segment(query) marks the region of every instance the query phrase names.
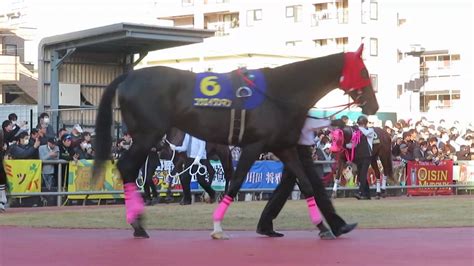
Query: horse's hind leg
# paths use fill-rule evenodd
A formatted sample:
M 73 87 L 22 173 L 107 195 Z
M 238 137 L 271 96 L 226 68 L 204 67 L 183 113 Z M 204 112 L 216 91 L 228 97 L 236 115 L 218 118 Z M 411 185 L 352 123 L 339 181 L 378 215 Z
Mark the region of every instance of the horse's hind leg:
M 0 165 L 0 213 L 5 211 L 6 206 L 7 202 L 6 191 L 6 174 L 4 170 L 3 165 Z
M 137 178 L 140 167 L 142 166 L 146 158 L 147 152 L 155 140 L 160 139 L 144 134 L 136 134 L 132 136 L 134 141 L 130 149 L 123 154 L 119 161 L 117 166 L 122 178 L 124 185 L 126 216 L 127 223 L 131 224 L 134 229 L 134 237 L 148 238 L 148 235 L 144 229 L 142 224 L 144 208 L 144 202 L 138 190 L 135 182 Z
M 376 199 L 380 199 L 382 197 L 381 186 L 381 178 L 380 174 L 381 174 L 378 166 L 377 157 L 373 157 L 371 160 L 371 166 L 374 171 L 374 172 L 376 179 Z
M 262 151 L 263 147 L 263 143 L 256 143 L 245 146 L 242 150 L 241 156 L 238 163 L 237 168 L 232 179 L 230 183 L 229 188 L 224 197 L 215 210 L 213 214 L 214 227 L 214 231 L 210 234 L 213 239 L 228 239 L 229 237 L 224 233 L 222 228 L 221 223 L 224 218 L 226 212 L 232 202 L 234 198 L 240 190 L 246 176 L 251 167 Z

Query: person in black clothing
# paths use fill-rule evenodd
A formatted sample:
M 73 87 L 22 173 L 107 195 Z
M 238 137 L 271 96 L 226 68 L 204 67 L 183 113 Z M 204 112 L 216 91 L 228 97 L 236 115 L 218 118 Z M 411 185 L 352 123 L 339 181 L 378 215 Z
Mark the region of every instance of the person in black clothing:
M 0 130 L 0 212 L 4 212 L 7 202 L 6 191 L 7 187 L 7 183 L 6 174 L 3 163 L 5 152 L 4 137 L 3 130 Z
M 359 200 L 371 200 L 369 186 L 367 178 L 369 165 L 370 167 L 372 153 L 371 148 L 371 143 L 370 146 L 367 136 L 361 133 L 360 143 L 355 147 L 355 151 L 354 162 L 358 168 L 357 174 L 359 182 L 359 193 L 354 196 Z M 357 121 L 358 126 L 353 126 L 357 129 L 363 130 L 367 125 L 369 120 L 364 116 L 360 116 Z
M 7 149 L 10 143 L 16 141 L 15 136 L 18 132 L 20 129 L 20 127 L 14 127 L 13 123 L 9 120 L 5 120 L 4 122 L 3 120 L 2 126 L 4 138 L 4 142 L 7 146 Z
M 40 145 L 40 143 L 39 139 L 32 139 L 35 141 L 30 144 L 30 139 L 28 133 L 25 131 L 18 134 L 17 139 L 17 143 L 10 146 L 9 151 L 9 156 L 13 159 L 37 159 L 39 158 L 38 149 Z
M 330 125 L 329 120 L 308 118 L 302 130 L 302 133 L 298 142 L 297 149 L 298 155 L 303 165 L 304 170 L 310 181 L 315 195 L 316 203 L 331 229 L 333 236 L 328 238 L 320 233 L 320 237 L 324 239 L 331 239 L 350 232 L 357 226 L 357 223 L 352 224 L 348 224 L 337 214 L 333 205 L 327 194 L 323 183 L 321 174 L 315 169 L 312 157 L 312 147 L 314 136 L 314 130 Z M 272 221 L 276 218 L 286 202 L 296 183 L 296 178 L 294 174 L 285 170 L 284 176 L 264 208 L 257 226 L 257 233 L 271 237 L 280 237 L 285 236 L 281 233 L 274 231 Z M 335 120 L 330 124 L 342 126 L 345 124 L 340 120 Z M 311 120 L 320 120 L 313 125 Z
M 72 138 L 70 134 L 66 134 L 62 135 L 61 139 L 58 145 L 59 147 L 59 159 L 62 160 L 70 161 L 77 160 L 79 155 L 75 153 L 72 147 L 71 146 L 72 142 Z M 69 164 L 65 164 L 64 170 L 62 172 L 62 184 L 66 184 L 67 179 L 68 171 Z
M 45 112 L 41 113 L 38 120 L 40 120 L 39 121 L 36 127 L 38 129 L 45 128 L 45 132 L 44 135 L 47 139 L 56 137 L 56 134 L 50 122 L 50 118 L 48 113 L 43 113 Z
M 142 172 L 144 176 L 144 193 L 145 205 L 150 206 L 154 205 L 154 204 L 158 203 L 159 198 L 156 186 L 153 181 L 153 177 L 155 173 L 156 168 L 161 165 L 160 160 L 160 156 L 158 148 L 155 146 L 150 149 L 146 160 L 145 164 L 142 169 Z
M 71 146 L 72 142 L 72 137 L 70 134 L 66 134 L 61 137 L 61 140 L 58 146 L 59 146 L 59 159 L 70 161 L 74 160 L 74 156 L 78 157 L 77 156 Z

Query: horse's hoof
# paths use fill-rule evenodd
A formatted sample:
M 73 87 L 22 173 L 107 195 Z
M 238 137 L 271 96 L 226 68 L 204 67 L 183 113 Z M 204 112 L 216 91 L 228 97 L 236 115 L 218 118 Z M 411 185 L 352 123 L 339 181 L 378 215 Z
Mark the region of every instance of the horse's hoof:
M 139 215 L 135 221 L 131 223 L 131 225 L 134 230 L 133 236 L 136 238 L 149 238 L 149 236 L 145 230 L 142 225 L 142 215 Z
M 320 231 L 319 234 L 320 239 L 325 240 L 332 240 L 336 239 L 336 237 L 332 232 L 331 230 L 326 230 L 328 231 Z
M 216 231 L 218 232 L 212 232 L 211 234 L 211 238 L 217 240 L 227 240 L 231 238 L 228 235 L 221 231 Z

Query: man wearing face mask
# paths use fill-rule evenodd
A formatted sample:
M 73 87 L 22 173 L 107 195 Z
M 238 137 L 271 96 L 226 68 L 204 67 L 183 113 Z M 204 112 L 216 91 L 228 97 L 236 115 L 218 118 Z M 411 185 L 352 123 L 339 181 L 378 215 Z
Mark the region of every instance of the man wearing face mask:
M 76 157 L 76 160 L 83 160 L 81 159 L 89 160 L 93 159 L 93 153 L 92 148 L 90 143 L 89 143 L 84 139 L 82 139 L 79 146 L 74 148 L 74 153 L 78 155 Z
M 29 145 L 29 134 L 26 132 L 21 132 L 17 137 L 17 143 L 13 145 L 10 146 L 9 155 L 14 159 L 35 159 L 35 155 L 38 153 L 38 149 L 40 145 L 40 141 L 37 138 L 33 144 L 34 145 Z
M 48 114 L 46 113 L 41 113 L 39 117 L 39 122 L 37 126 L 36 127 L 37 129 L 41 129 L 42 127 L 46 127 L 46 135 L 45 133 L 46 138 L 55 138 L 56 134 L 51 124 L 50 118 Z

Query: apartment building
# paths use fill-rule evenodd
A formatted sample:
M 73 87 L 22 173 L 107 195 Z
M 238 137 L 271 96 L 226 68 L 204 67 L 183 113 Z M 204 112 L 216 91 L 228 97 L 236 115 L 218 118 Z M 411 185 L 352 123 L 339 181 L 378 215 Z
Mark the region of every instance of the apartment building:
M 37 93 L 37 78 L 34 73 L 34 65 L 25 61 L 25 41 L 30 30 L 22 27 L 22 18 L 26 13 L 26 9 L 24 1 L 19 0 L 3 1 L 0 7 L 0 104 L 36 104 L 38 96 Z
M 170 1 L 162 0 L 157 2 L 157 18 L 171 26 L 209 29 L 216 31 L 216 37 L 207 39 L 203 44 L 197 44 L 190 47 L 182 47 L 150 54 L 143 62 L 142 66 L 163 65 L 195 71 L 207 71 L 226 72 L 242 66 L 251 68 L 272 67 L 297 61 L 339 52 L 354 51 L 362 42 L 365 46 L 363 57 L 368 68 L 382 108 L 386 111 L 395 111 L 399 106 L 393 99 L 397 98 L 397 84 L 401 84 L 409 78 L 408 73 L 404 78 L 397 74 L 400 68 L 397 47 L 399 43 L 395 41 L 398 27 L 397 11 L 392 8 L 384 8 L 384 2 L 375 0 L 320 0 L 316 1 L 304 0 L 284 0 L 280 1 L 258 0 L 192 0 Z M 335 91 L 320 101 L 325 105 L 341 102 L 342 91 Z M 412 72 L 418 72 L 417 57 L 413 60 L 401 60 L 405 62 L 404 71 L 410 63 Z
M 420 68 L 421 78 L 425 80 L 424 86 L 420 88 L 420 104 L 422 112 L 428 112 L 436 109 L 441 110 L 452 109 L 460 106 L 461 90 L 463 81 L 461 77 L 461 55 L 457 53 L 451 53 L 447 50 L 437 50 L 433 51 L 425 51 L 420 56 Z

